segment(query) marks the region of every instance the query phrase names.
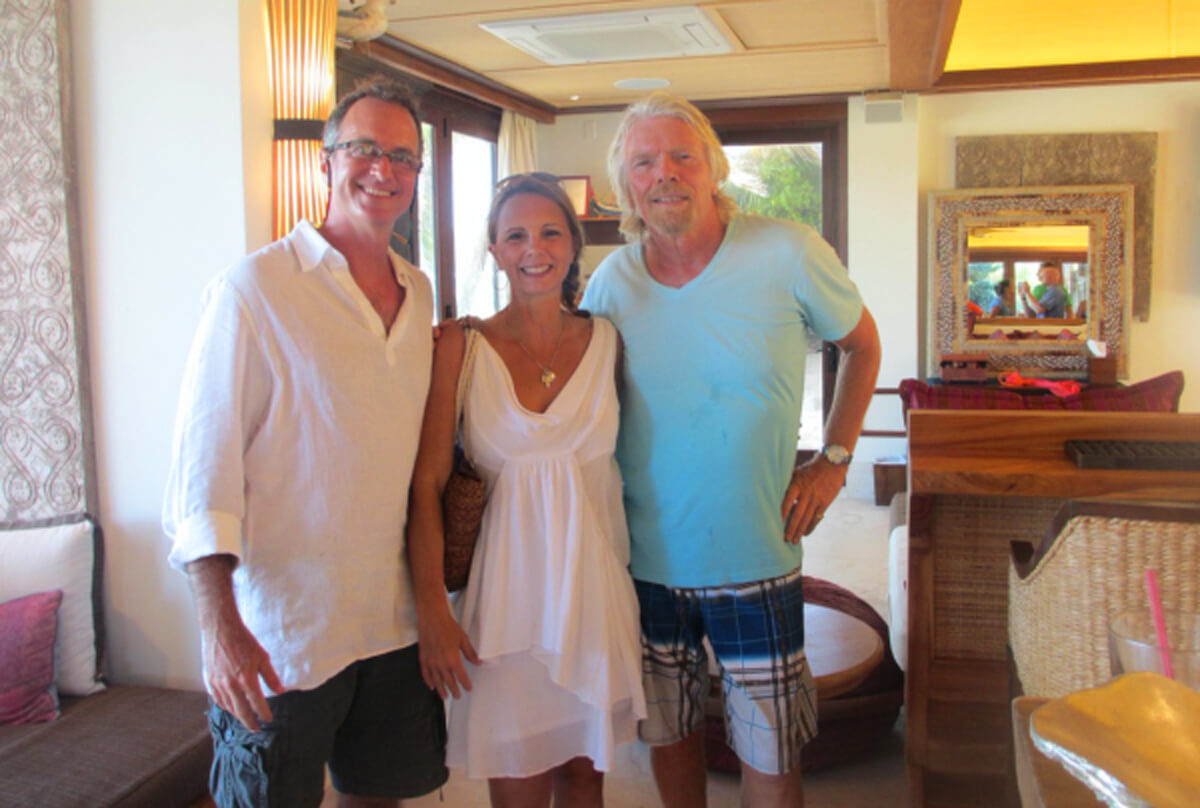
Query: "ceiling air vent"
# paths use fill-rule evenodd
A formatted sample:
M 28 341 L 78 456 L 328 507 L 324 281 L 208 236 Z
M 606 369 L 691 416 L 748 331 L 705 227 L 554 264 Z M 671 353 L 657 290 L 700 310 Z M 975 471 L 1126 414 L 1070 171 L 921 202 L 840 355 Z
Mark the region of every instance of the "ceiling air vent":
M 699 8 L 688 6 L 662 9 L 504 21 L 479 24 L 483 29 L 541 60 L 554 65 L 675 58 L 724 53 L 731 51 L 730 45 Z

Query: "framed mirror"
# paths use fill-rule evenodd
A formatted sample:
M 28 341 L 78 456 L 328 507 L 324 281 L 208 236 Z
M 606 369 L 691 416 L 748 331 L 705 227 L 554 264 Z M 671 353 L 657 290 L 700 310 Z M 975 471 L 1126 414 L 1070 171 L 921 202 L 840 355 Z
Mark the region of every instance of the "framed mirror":
M 1118 376 L 1125 377 L 1129 315 L 1133 185 L 1029 188 L 963 189 L 931 192 L 929 205 L 932 337 L 934 363 L 947 354 L 985 356 L 990 376 L 1014 369 L 1026 375 L 1086 378 L 1090 342 L 1116 360 Z

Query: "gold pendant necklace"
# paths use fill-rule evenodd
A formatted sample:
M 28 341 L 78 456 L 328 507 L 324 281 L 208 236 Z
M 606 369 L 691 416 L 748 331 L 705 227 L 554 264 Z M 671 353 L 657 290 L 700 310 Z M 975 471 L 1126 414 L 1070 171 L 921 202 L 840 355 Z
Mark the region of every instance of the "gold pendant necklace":
M 545 388 L 550 388 L 558 376 L 551 368 L 557 356 L 565 329 L 565 322 L 560 313 L 560 329 L 550 358 L 546 364 L 541 363 L 513 331 L 513 338 L 530 359 L 540 368 L 540 381 Z

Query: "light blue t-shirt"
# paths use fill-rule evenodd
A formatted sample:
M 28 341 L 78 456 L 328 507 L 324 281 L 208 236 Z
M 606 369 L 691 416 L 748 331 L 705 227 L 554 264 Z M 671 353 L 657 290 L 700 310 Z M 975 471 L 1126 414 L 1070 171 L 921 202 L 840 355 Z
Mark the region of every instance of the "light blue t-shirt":
M 808 225 L 736 214 L 719 249 L 702 273 L 679 290 L 653 281 L 644 264 L 640 243 L 623 246 L 605 259 L 588 282 L 581 306 L 614 321 L 623 338 L 625 350 L 624 385 L 617 456 L 622 471 L 632 546 L 632 573 L 638 579 L 684 588 L 759 580 L 785 574 L 800 565 L 801 548 L 784 542 L 780 507 L 794 464 L 803 393 L 807 327 L 825 340 L 841 339 L 857 324 L 863 301 L 831 247 Z

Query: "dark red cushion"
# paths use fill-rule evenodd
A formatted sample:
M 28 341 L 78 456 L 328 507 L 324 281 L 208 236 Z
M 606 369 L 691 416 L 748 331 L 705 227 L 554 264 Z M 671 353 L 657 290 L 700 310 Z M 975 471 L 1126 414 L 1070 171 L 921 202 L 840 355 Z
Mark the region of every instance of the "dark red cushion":
M 1184 385 L 1184 377 L 1182 371 L 1172 371 L 1132 385 L 1121 387 L 1086 388 L 1077 395 L 1062 399 L 1062 408 L 1070 410 L 1160 412 L 1177 412 Z
M 1145 412 L 1177 412 L 1184 381 L 1182 371 L 1173 371 L 1129 386 L 1085 388 L 1076 395 L 1063 398 L 1047 393 L 1027 395 L 1001 388 L 979 385 L 929 385 L 914 378 L 900 381 L 899 390 L 905 416 L 909 409 L 1074 410 Z
M 900 382 L 899 391 L 905 414 L 911 409 L 992 409 L 1015 410 L 1026 409 L 1023 395 L 1014 391 L 980 385 L 930 385 L 916 379 L 905 379 Z
M 57 611 L 63 596 L 62 589 L 23 596 L 0 604 L 0 724 L 21 724 L 51 721 L 58 715 L 57 693 L 54 681 L 54 649 L 57 627 Z

